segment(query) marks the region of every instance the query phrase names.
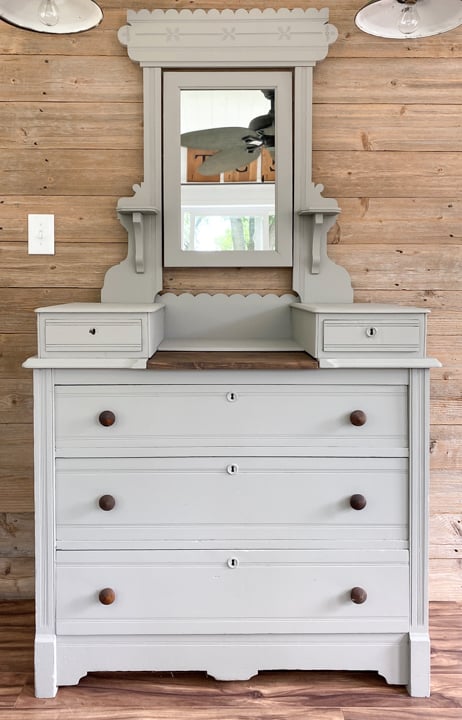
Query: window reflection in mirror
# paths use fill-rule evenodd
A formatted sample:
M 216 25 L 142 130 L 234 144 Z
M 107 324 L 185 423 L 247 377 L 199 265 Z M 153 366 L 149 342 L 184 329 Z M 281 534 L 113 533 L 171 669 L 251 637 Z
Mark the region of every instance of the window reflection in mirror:
M 234 251 L 275 251 L 275 134 L 274 89 L 227 90 L 213 89 L 209 90 L 181 90 L 181 199 L 182 227 L 181 248 L 185 251 L 209 252 Z
M 292 259 L 292 71 L 187 72 L 164 71 L 164 123 L 163 127 L 164 187 L 164 253 L 166 266 L 257 266 L 261 265 L 290 266 Z

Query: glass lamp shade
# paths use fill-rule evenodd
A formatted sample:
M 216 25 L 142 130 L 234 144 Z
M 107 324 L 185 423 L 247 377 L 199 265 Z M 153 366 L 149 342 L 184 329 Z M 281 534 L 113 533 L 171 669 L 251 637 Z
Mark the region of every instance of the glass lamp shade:
M 358 28 L 369 34 L 385 38 L 400 39 L 425 37 L 442 33 L 453 29 L 462 24 L 462 0 L 418 0 L 410 4 L 396 0 L 371 0 L 356 14 L 355 21 Z
M 94 0 L 0 0 L 0 18 L 5 21 L 17 27 L 32 31 L 57 34 L 66 34 L 82 32 L 95 27 L 100 23 L 103 17 L 102 10 Z

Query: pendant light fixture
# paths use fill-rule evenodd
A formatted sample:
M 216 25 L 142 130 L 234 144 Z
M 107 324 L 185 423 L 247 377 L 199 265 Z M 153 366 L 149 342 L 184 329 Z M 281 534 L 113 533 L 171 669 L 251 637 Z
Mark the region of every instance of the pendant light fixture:
M 101 22 L 103 15 L 101 8 L 94 0 L 0 0 L 0 18 L 8 23 L 23 29 L 39 32 L 57 34 L 66 34 L 82 32 L 95 27 Z
M 462 24 L 462 0 L 371 0 L 356 14 L 355 22 L 358 28 L 369 34 L 385 38 L 400 39 L 425 37 L 442 33 L 454 29 Z

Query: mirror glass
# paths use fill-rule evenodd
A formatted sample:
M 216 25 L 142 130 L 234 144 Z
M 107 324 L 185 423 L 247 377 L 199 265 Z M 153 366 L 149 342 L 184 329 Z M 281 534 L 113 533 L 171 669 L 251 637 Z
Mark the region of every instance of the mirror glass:
M 182 90 L 180 135 L 181 155 L 181 250 L 199 252 L 274 251 L 276 247 L 275 230 L 275 133 L 274 90 L 211 89 L 207 90 Z
M 164 173 L 164 253 L 166 266 L 194 265 L 199 266 L 292 265 L 292 75 L 290 71 L 189 72 L 164 71 Z

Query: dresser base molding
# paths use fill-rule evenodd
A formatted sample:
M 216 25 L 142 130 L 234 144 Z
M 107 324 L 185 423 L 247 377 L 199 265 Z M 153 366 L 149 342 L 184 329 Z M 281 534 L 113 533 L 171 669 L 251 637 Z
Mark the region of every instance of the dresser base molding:
M 56 640 L 57 682 L 59 686 L 74 685 L 89 672 L 107 671 L 204 671 L 217 680 L 247 680 L 262 671 L 282 667 L 288 670 L 322 670 L 377 671 L 390 684 L 404 685 L 413 682 L 412 674 L 416 673 L 416 683 L 423 697 L 429 693 L 420 681 L 421 673 L 417 666 L 413 667 L 409 678 L 409 656 L 412 652 L 407 634 L 347 635 L 330 635 L 293 635 L 263 636 L 259 635 L 173 636 L 107 636 L 103 638 L 92 636 L 58 636 Z M 36 679 L 36 692 L 38 697 L 50 697 L 56 694 L 54 657 L 47 639 L 37 638 L 35 651 L 41 655 L 41 670 Z

